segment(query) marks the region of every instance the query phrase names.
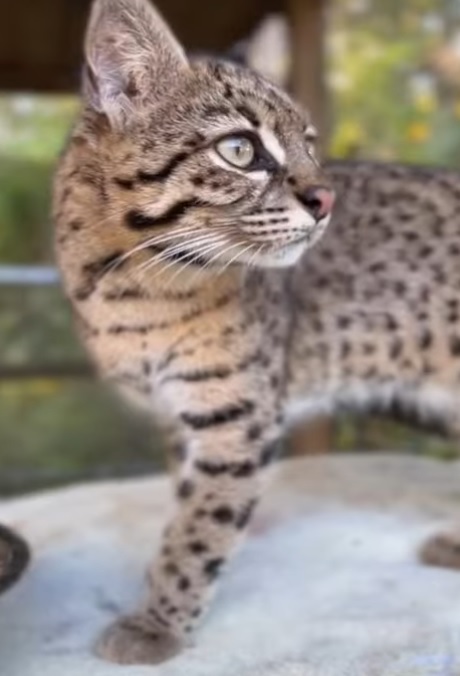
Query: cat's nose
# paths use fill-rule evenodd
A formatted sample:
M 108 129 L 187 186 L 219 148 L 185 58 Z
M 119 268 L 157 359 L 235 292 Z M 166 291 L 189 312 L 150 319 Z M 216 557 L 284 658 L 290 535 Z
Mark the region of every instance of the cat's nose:
M 305 191 L 297 193 L 296 197 L 313 217 L 317 221 L 322 219 L 331 214 L 335 201 L 336 196 L 333 190 L 324 186 L 310 186 Z

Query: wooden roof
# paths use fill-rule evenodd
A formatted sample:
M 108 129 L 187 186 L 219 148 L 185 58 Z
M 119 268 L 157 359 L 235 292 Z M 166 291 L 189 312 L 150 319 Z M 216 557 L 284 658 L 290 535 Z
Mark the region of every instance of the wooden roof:
M 75 89 L 78 85 L 81 54 L 82 38 L 91 0 L 17 0 L 13 2 L 0 2 L 0 90 L 62 91 Z M 262 16 L 271 11 L 279 10 L 284 5 L 283 0 L 156 0 L 158 6 L 188 49 L 222 50 L 248 34 Z

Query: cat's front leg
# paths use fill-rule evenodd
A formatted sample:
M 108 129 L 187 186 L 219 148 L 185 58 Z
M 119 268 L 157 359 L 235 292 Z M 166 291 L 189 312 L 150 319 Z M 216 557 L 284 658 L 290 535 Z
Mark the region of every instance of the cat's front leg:
M 192 409 L 182 413 L 181 418 L 185 434 L 185 454 L 178 473 L 177 488 L 177 512 L 165 532 L 160 552 L 149 573 L 149 594 L 143 608 L 135 614 L 122 618 L 105 632 L 97 647 L 98 654 L 118 663 L 158 663 L 173 656 L 181 650 L 203 616 L 219 577 L 243 537 L 261 493 L 264 469 L 277 445 L 280 424 L 275 411 L 267 411 L 267 400 L 262 404 L 250 399 L 236 399 L 211 406 L 195 402 Z

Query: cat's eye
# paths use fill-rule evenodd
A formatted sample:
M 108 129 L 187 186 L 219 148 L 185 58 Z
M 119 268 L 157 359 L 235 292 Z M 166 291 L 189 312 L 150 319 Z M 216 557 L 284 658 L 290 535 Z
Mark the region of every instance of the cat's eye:
M 216 145 L 216 149 L 220 156 L 230 164 L 239 168 L 246 169 L 250 167 L 256 157 L 256 153 L 254 145 L 248 137 L 235 135 L 223 138 L 218 141 Z

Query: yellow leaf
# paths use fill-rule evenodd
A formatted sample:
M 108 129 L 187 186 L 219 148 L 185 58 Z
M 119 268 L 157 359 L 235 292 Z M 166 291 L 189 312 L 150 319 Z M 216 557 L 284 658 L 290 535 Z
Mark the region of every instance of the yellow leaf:
M 419 122 L 414 122 L 409 125 L 406 131 L 406 136 L 409 141 L 413 143 L 422 143 L 426 141 L 431 135 L 431 130 L 428 124 L 424 122 L 418 121 Z

